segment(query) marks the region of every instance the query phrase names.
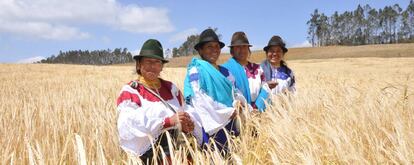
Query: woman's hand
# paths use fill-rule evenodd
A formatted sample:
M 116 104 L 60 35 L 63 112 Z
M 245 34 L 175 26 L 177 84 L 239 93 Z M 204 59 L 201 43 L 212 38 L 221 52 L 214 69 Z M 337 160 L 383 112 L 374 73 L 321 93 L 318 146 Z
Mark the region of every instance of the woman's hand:
M 181 128 L 184 133 L 188 133 L 194 130 L 194 123 L 191 119 L 191 118 L 187 112 L 179 111 L 181 112 L 178 112 L 172 116 L 170 117 L 172 124 L 173 125 L 177 126 L 181 126 Z
M 271 89 L 275 88 L 278 84 L 278 82 L 274 81 L 267 81 L 267 83 L 270 89 Z
M 233 113 L 230 118 L 231 119 L 237 118 L 236 117 L 243 109 L 243 107 L 240 101 L 238 99 L 234 105 L 235 105 L 234 109 L 235 108 Z

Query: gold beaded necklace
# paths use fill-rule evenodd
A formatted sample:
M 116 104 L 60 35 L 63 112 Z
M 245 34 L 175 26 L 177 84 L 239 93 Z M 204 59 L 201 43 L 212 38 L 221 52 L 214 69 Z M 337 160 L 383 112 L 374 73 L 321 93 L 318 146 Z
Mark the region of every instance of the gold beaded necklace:
M 148 87 L 156 90 L 158 94 L 158 90 L 161 86 L 161 83 L 160 79 L 157 78 L 156 80 L 152 81 L 146 80 L 143 76 L 139 76 L 138 79 L 139 82 L 144 85 Z

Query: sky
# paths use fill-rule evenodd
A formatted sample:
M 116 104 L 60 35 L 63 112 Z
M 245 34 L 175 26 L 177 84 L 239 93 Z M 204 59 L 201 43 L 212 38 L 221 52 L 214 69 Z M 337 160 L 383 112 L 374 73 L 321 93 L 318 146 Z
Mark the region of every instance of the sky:
M 308 47 L 306 22 L 310 19 L 310 14 L 316 9 L 329 16 L 336 11 L 341 12 L 355 10 L 358 4 L 364 5 L 368 4 L 372 7 L 378 9 L 390 5 L 399 4 L 404 10 L 408 4 L 409 0 L 283 0 L 253 0 L 249 1 L 235 0 L 211 0 L 207 1 L 185 0 L 174 1 L 169 0 L 34 0 L 0 0 L 0 63 L 19 63 L 30 62 L 55 55 L 60 51 L 79 50 L 95 50 L 121 48 L 126 48 L 134 54 L 138 52 L 143 43 L 148 39 L 153 38 L 159 40 L 162 44 L 164 49 L 178 47 L 184 42 L 187 36 L 200 33 L 208 27 L 216 27 L 222 36 L 222 40 L 227 46 L 230 42 L 232 34 L 237 31 L 245 31 L 254 50 L 261 50 L 273 35 L 280 35 L 289 47 Z M 224 48 L 222 52 L 227 52 L 229 48 Z

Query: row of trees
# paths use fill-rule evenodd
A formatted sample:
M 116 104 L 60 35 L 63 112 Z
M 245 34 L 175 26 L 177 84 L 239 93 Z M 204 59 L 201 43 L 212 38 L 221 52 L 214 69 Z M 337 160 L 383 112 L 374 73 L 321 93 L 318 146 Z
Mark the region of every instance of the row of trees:
M 84 50 L 86 51 L 78 50 L 74 50 L 63 52 L 61 50 L 57 56 L 52 55 L 52 56 L 47 58 L 40 61 L 40 63 L 54 63 L 75 64 L 79 64 L 102 65 L 115 64 L 132 62 L 134 61 L 130 52 L 128 52 L 127 48 L 117 48 L 112 51 L 110 49 L 104 50 L 96 50 L 92 51 Z
M 198 53 L 197 52 L 194 48 L 194 46 L 198 43 L 200 35 L 199 34 L 195 34 L 187 37 L 187 39 L 181 46 L 177 48 L 173 48 L 172 53 L 173 57 L 186 56 L 190 55 L 194 55 Z M 219 28 L 210 28 L 213 29 L 215 31 L 220 39 L 222 35 L 217 33 L 218 29 Z
M 353 45 L 376 44 L 401 43 L 404 42 L 414 42 L 414 1 L 410 0 L 408 6 L 404 9 L 397 4 L 391 6 L 387 6 L 382 9 L 378 9 L 373 8 L 368 5 L 363 6 L 359 5 L 354 11 L 346 11 L 340 14 L 337 12 L 330 16 L 324 14 L 315 9 L 311 16 L 310 20 L 307 22 L 308 28 L 308 41 L 314 46 L 343 45 Z

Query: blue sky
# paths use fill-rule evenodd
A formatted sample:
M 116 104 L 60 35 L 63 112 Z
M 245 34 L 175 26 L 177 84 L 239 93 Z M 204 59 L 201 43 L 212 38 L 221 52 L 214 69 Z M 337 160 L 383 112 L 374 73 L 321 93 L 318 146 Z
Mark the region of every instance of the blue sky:
M 336 11 L 342 12 L 353 10 L 359 5 L 369 4 L 373 8 L 380 8 L 398 3 L 404 10 L 410 0 L 335 0 L 301 0 L 279 1 L 263 0 L 247 1 L 225 0 L 196 1 L 184 0 L 179 1 L 165 0 L 148 0 L 144 1 L 130 0 L 73 0 L 69 1 L 57 0 L 0 0 L 0 41 L 0 63 L 14 63 L 46 57 L 56 54 L 61 50 L 91 50 L 124 47 L 135 53 L 146 39 L 153 38 L 160 40 L 165 49 L 177 47 L 184 41 L 186 36 L 199 33 L 208 27 L 217 27 L 223 41 L 227 46 L 234 31 L 245 31 L 254 49 L 261 49 L 268 41 L 272 35 L 280 35 L 285 41 L 289 47 L 299 47 L 306 46 L 307 28 L 306 23 L 315 8 L 328 15 Z

